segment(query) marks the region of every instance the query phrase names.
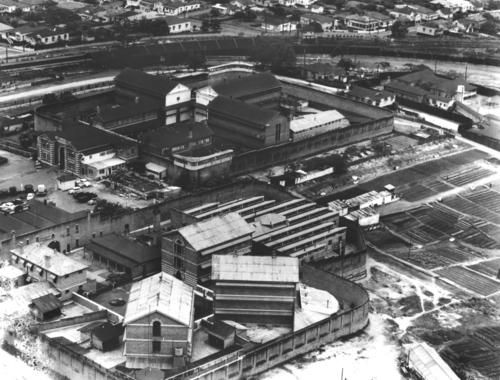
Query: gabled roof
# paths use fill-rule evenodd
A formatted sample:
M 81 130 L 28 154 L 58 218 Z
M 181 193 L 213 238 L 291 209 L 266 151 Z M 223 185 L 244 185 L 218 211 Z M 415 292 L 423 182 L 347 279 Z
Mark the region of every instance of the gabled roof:
M 178 230 L 179 234 L 197 251 L 201 251 L 208 248 L 214 247 L 222 243 L 235 239 L 249 235 L 253 232 L 253 228 L 237 213 L 229 213 L 224 215 L 215 217 L 196 223 L 183 227 Z
M 75 149 L 79 151 L 84 152 L 101 148 L 111 147 L 117 145 L 121 145 L 125 140 L 116 135 L 96 127 L 74 123 L 64 125 L 62 131 L 52 131 L 44 132 L 44 134 L 50 137 L 60 137 L 71 142 Z
M 235 118 L 253 123 L 261 124 L 265 124 L 275 117 L 279 116 L 279 112 L 261 108 L 238 100 L 234 100 L 223 96 L 218 96 L 208 105 L 209 113 L 208 121 L 211 122 L 210 113 L 212 111 L 219 112 L 223 114 L 229 114 Z
M 165 148 L 174 147 L 186 144 L 192 141 L 196 141 L 213 136 L 214 134 L 212 130 L 203 122 L 198 122 L 188 121 L 167 126 L 163 126 L 149 132 L 144 133 L 141 138 L 141 139 L 146 145 L 155 146 L 162 149 Z
M 264 282 L 290 282 L 295 283 L 299 282 L 299 259 L 290 257 L 256 256 L 218 255 L 212 255 L 212 280 L 233 281 Z
M 159 273 L 144 279 L 133 284 L 131 289 L 123 323 L 125 326 L 139 319 L 155 313 L 159 313 L 184 325 L 191 327 L 194 314 L 193 300 L 194 301 L 194 289 L 182 281 L 164 272 Z
M 173 90 L 179 83 L 173 81 L 165 77 L 152 75 L 139 70 L 127 68 L 115 77 L 115 82 L 117 86 L 123 85 L 139 89 L 142 89 L 155 95 L 164 96 Z
M 275 77 L 275 76 L 269 73 L 259 73 L 228 81 L 214 86 L 213 89 L 220 95 L 235 99 L 241 99 L 253 94 L 257 94 L 263 92 L 271 90 L 281 89 L 281 84 Z
M 386 91 L 379 91 L 355 85 L 352 85 L 349 91 L 349 94 L 355 97 L 360 98 L 373 100 L 377 100 L 384 99 L 393 95 L 393 94 Z
M 48 294 L 44 295 L 35 299 L 33 299 L 32 304 L 32 306 L 37 308 L 40 312 L 45 313 L 55 310 L 60 309 L 62 305 L 61 301 L 52 294 Z

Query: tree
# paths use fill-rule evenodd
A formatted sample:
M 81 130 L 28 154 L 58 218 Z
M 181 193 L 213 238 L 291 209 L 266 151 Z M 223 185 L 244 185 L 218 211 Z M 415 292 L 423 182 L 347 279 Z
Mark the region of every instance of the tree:
M 399 21 L 395 21 L 393 25 L 391 27 L 391 36 L 394 38 L 403 38 L 407 35 L 408 31 L 407 27 L 403 22 Z
M 482 33 L 492 35 L 496 35 L 498 31 L 498 30 L 497 26 L 495 22 L 491 20 L 488 20 L 480 26 L 479 31 Z
M 320 24 L 316 22 L 313 22 L 309 24 L 313 29 L 313 32 L 316 33 L 323 33 L 323 29 L 321 25 L 322 24 Z
M 344 174 L 347 172 L 348 166 L 345 158 L 338 154 L 333 154 L 330 158 L 331 162 L 331 166 L 333 166 L 335 174 Z
M 258 45 L 250 55 L 252 60 L 259 62 L 263 65 L 270 66 L 273 70 L 295 66 L 296 60 L 296 56 L 292 45 L 285 41 L 281 40 L 276 40 L 271 42 L 260 42 Z
M 202 23 L 200 28 L 202 32 L 206 33 L 209 32 L 210 28 L 210 24 L 208 20 L 207 19 L 203 19 L 205 20 L 202 20 Z
M 212 32 L 219 32 L 221 29 L 220 21 L 217 19 L 212 19 L 210 23 L 210 28 Z
M 201 51 L 189 51 L 187 54 L 186 58 L 186 62 L 189 68 L 196 70 L 206 65 L 206 58 Z
M 348 58 L 341 58 L 337 64 L 338 67 L 341 67 L 348 71 L 352 69 L 356 68 L 356 65 L 352 59 Z

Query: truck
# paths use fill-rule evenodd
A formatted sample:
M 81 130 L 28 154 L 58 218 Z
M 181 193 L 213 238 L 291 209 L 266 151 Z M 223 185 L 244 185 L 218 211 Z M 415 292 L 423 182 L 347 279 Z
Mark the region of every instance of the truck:
M 39 196 L 43 196 L 47 195 L 47 189 L 45 185 L 43 184 L 39 184 L 37 187 L 36 195 Z

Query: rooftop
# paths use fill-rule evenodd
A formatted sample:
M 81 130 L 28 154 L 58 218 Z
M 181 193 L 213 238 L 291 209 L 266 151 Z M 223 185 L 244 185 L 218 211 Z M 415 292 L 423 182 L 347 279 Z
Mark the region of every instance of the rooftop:
M 86 270 L 88 266 L 81 263 L 40 243 L 33 243 L 22 247 L 11 250 L 12 253 L 26 261 L 58 276 L 62 276 L 80 271 Z
M 24 272 L 18 268 L 12 265 L 7 264 L 0 267 L 0 280 L 14 280 L 24 275 Z
M 335 122 L 346 119 L 341 113 L 335 110 L 329 110 L 327 111 L 319 112 L 319 113 L 303 115 L 293 119 L 290 124 L 290 130 L 294 132 L 300 132 L 318 126 L 328 123 Z M 342 127 L 340 124 L 338 128 Z
M 161 255 L 159 247 L 154 247 L 146 245 L 117 234 L 110 234 L 104 236 L 92 239 L 86 246 L 85 248 L 106 257 L 110 255 L 116 256 L 117 255 L 129 260 L 133 263 L 126 263 L 129 264 L 140 264 L 155 260 L 159 260 Z
M 378 100 L 385 99 L 385 98 L 393 96 L 392 94 L 386 91 L 380 91 L 367 88 L 359 86 L 354 85 L 349 89 L 349 94 L 357 98 L 360 98 L 374 100 Z
M 168 126 L 163 126 L 149 132 L 147 132 L 141 135 L 141 140 L 147 145 L 156 147 L 160 149 L 174 147 L 187 144 L 190 142 L 212 137 L 214 133 L 205 122 L 198 122 L 188 121 L 186 122 L 178 123 Z
M 228 241 L 250 235 L 254 230 L 238 213 L 229 213 L 221 216 L 218 216 L 180 228 L 178 231 L 182 236 L 195 250 L 200 251 L 211 248 Z
M 126 325 L 155 312 L 162 314 L 186 326 L 191 326 L 194 313 L 193 301 L 194 303 L 194 290 L 182 281 L 165 273 L 162 272 L 137 282 L 132 285 L 125 314 L 124 325 Z
M 279 112 L 265 109 L 237 100 L 232 99 L 224 96 L 217 96 L 209 105 L 209 125 L 210 123 L 210 111 L 217 111 L 225 114 L 229 113 L 236 118 L 254 123 L 259 123 L 264 124 L 269 122 L 273 118 L 279 115 Z
M 179 83 L 173 81 L 163 76 L 157 76 L 149 74 L 139 70 L 127 68 L 115 77 L 115 82 L 118 87 L 120 87 L 120 85 L 131 86 L 135 88 L 144 89 L 154 94 L 155 95 L 164 96 L 173 90 Z
M 295 283 L 299 282 L 299 261 L 297 258 L 285 257 L 259 256 L 216 255 L 212 256 L 212 280 L 233 281 L 266 282 L 291 282 Z
M 227 81 L 214 86 L 214 90 L 220 95 L 230 98 L 237 99 L 241 99 L 241 100 L 247 96 L 258 93 L 267 91 L 281 89 L 281 84 L 275 77 L 275 76 L 269 73 L 259 73 Z
M 58 309 L 60 309 L 62 305 L 61 301 L 52 294 L 48 294 L 44 295 L 32 300 L 32 305 L 42 312 L 43 313 L 49 312 Z
M 58 137 L 63 138 L 68 141 L 79 151 L 84 152 L 96 149 L 109 147 L 123 143 L 125 139 L 121 138 L 117 135 L 95 127 L 74 123 L 64 125 L 62 131 L 51 131 L 43 133 L 51 137 Z

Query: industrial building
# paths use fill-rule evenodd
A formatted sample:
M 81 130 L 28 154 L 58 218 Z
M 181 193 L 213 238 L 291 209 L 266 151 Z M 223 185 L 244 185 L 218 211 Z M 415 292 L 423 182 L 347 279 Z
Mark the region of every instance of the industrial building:
M 126 358 L 126 368 L 148 368 L 169 369 L 183 367 L 190 362 L 193 330 L 194 310 L 194 289 L 183 282 L 165 273 L 161 272 L 155 275 L 134 283 L 131 289 L 123 323 L 125 329 L 124 338 L 124 354 Z
M 292 141 L 298 141 L 329 132 L 336 129 L 345 128 L 350 125 L 348 119 L 339 112 L 335 110 L 330 110 L 317 113 L 303 115 L 295 118 L 290 121 L 290 136 Z
M 249 323 L 281 325 L 293 328 L 296 303 L 297 285 L 299 281 L 299 260 L 295 258 L 270 256 L 248 256 L 226 255 L 213 255 L 212 260 L 212 278 L 214 285 L 214 317 L 219 320 L 229 320 L 239 323 Z
M 183 280 L 194 287 L 198 283 L 205 283 L 210 280 L 212 260 L 212 254 L 234 254 L 243 255 L 251 252 L 251 236 L 254 230 L 238 213 L 226 213 L 226 214 L 210 218 L 190 224 L 173 231 L 164 234 L 162 240 L 162 270 Z

